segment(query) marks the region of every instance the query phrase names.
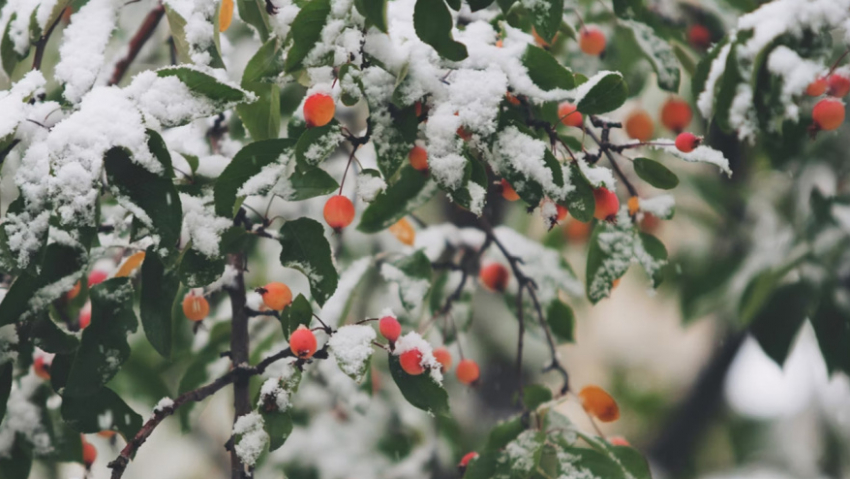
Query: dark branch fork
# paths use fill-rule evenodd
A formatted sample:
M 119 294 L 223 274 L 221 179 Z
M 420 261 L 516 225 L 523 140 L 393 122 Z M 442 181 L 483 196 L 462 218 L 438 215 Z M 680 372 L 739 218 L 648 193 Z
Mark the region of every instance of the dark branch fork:
M 165 8 L 161 2 L 147 14 L 139 29 L 130 41 L 128 51 L 125 57 L 120 60 L 115 66 L 109 85 L 115 85 L 119 83 L 144 45 L 152 35 L 165 13 Z

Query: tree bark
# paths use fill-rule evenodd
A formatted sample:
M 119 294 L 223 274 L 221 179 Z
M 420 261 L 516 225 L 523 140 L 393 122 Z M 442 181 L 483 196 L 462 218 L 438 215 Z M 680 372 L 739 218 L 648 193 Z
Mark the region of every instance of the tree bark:
M 249 359 L 249 347 L 248 316 L 246 308 L 246 298 L 243 267 L 244 255 L 229 255 L 230 265 L 238 270 L 233 284 L 227 289 L 230 297 L 232 310 L 232 325 L 230 351 L 233 366 L 243 365 L 247 366 Z M 249 376 L 239 376 L 233 384 L 234 394 L 234 424 L 238 418 L 251 412 L 251 407 L 249 389 Z M 236 453 L 235 448 L 231 446 L 231 479 L 244 479 L 252 476 Z

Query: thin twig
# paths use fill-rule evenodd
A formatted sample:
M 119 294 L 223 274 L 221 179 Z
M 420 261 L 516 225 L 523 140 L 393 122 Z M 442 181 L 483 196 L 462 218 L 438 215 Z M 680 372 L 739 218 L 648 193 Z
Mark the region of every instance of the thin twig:
M 609 161 L 613 169 L 624 183 L 631 196 L 639 196 L 636 189 L 620 168 L 610 150 L 610 145 L 608 142 L 601 139 L 593 132 L 588 129 L 587 133 L 599 146 L 600 152 L 605 154 Z M 603 128 L 603 135 L 607 136 L 608 128 L 611 126 L 606 124 Z
M 115 85 L 119 83 L 142 48 L 147 41 L 152 35 L 165 13 L 165 9 L 162 3 L 158 3 L 147 15 L 141 24 L 139 29 L 130 41 L 128 51 L 125 57 L 120 60 L 116 65 L 108 85 Z
M 39 39 L 36 43 L 36 48 L 33 63 L 32 70 L 40 70 L 42 63 L 45 50 L 50 37 L 55 28 L 58 24 L 62 17 L 62 15 L 58 15 L 54 22 L 50 25 L 45 33 Z

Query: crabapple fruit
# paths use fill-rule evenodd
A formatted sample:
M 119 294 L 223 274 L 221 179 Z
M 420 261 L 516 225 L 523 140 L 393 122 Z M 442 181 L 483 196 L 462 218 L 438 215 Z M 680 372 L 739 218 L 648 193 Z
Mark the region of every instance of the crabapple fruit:
M 603 422 L 611 422 L 616 421 L 619 417 L 619 409 L 617 403 L 606 391 L 599 387 L 594 385 L 590 385 L 583 388 L 578 395 L 581 401 L 582 406 L 588 414 L 598 419 Z
M 481 268 L 479 275 L 481 281 L 488 289 L 498 292 L 503 292 L 508 284 L 509 278 L 509 273 L 507 269 L 504 265 L 497 263 L 491 263 Z
M 441 347 L 434 350 L 433 354 L 438 363 L 440 363 L 441 367 L 441 372 L 445 373 L 451 369 L 452 363 L 452 357 L 450 352 L 445 347 Z
M 826 92 L 828 86 L 828 82 L 826 77 L 818 77 L 807 86 L 806 93 L 809 96 L 816 97 L 822 95 Z
M 415 242 L 415 237 L 416 233 L 412 225 L 404 217 L 388 228 L 388 230 L 402 243 L 411 247 Z
M 409 375 L 421 375 L 425 370 L 421 363 L 423 356 L 421 352 L 417 349 L 412 349 L 402 353 L 399 357 L 400 367 Z
M 428 171 L 428 155 L 427 151 L 423 148 L 419 146 L 414 146 L 410 151 L 408 157 L 409 161 L 413 168 L 419 171 Z
M 593 191 L 595 203 L 594 217 L 600 220 L 605 220 L 615 215 L 619 209 L 619 200 L 616 194 L 604 187 L 599 187 Z
M 652 138 L 654 131 L 654 124 L 649 114 L 643 110 L 636 110 L 629 115 L 626 120 L 624 126 L 626 132 L 629 137 L 644 142 L 648 141 Z
M 347 197 L 340 195 L 334 195 L 328 199 L 324 207 L 323 213 L 326 223 L 334 230 L 339 231 L 352 223 L 355 213 L 353 203 Z
M 458 465 L 459 468 L 464 469 L 468 466 L 469 462 L 478 457 L 479 457 L 479 453 L 472 451 L 474 452 L 470 452 L 463 456 Z
M 689 132 L 683 132 L 678 135 L 675 140 L 675 145 L 678 150 L 684 153 L 688 153 L 693 151 L 701 143 L 701 139 L 695 135 Z
M 850 79 L 846 76 L 836 73 L 834 73 L 828 77 L 827 82 L 828 86 L 827 91 L 828 95 L 839 98 L 846 96 L 850 91 Z
M 50 375 L 49 371 L 50 367 L 50 363 L 46 361 L 44 356 L 39 356 L 34 359 L 33 364 L 33 370 L 37 377 L 46 380 L 50 380 Z
M 558 112 L 558 116 L 564 125 L 574 127 L 581 127 L 583 123 L 583 118 L 581 113 L 577 111 L 577 107 L 569 102 L 564 102 L 559 105 Z
M 185 296 L 182 305 L 184 314 L 190 321 L 200 321 L 207 317 L 210 311 L 210 306 L 206 298 L 193 292 L 191 292 Z
M 320 93 L 316 93 L 307 98 L 303 107 L 303 113 L 305 121 L 308 127 L 320 127 L 328 124 L 333 119 L 335 112 L 335 104 L 333 98 L 328 95 Z
M 520 198 L 519 196 L 512 186 L 504 179 L 501 179 L 501 192 L 504 199 L 511 202 L 519 200 Z
M 278 282 L 273 282 L 255 290 L 261 294 L 263 302 L 270 310 L 281 311 L 291 303 L 292 299 L 292 294 L 290 289 L 286 284 Z
M 829 131 L 837 129 L 843 123 L 845 116 L 845 107 L 841 101 L 834 99 L 823 99 L 816 104 L 812 111 L 812 116 L 815 127 L 820 130 Z
M 475 361 L 468 359 L 463 359 L 458 364 L 455 371 L 456 376 L 461 383 L 468 385 L 475 383 L 479 379 L 480 373 L 479 367 Z
M 82 444 L 82 457 L 86 468 L 90 468 L 95 461 L 97 457 L 97 451 L 94 445 L 83 439 Z
M 694 47 L 700 49 L 707 49 L 711 43 L 711 32 L 706 26 L 699 24 L 693 24 L 688 31 L 688 42 Z
M 316 352 L 317 346 L 317 341 L 313 332 L 302 324 L 290 335 L 289 343 L 290 349 L 299 359 L 309 359 Z
M 379 321 L 379 330 L 382 336 L 387 339 L 390 343 L 394 343 L 401 334 L 401 326 L 398 320 L 392 316 L 384 316 Z
M 579 34 L 579 46 L 582 52 L 588 55 L 597 56 L 601 54 L 605 50 L 606 44 L 606 36 L 600 29 L 590 26 L 592 27 L 581 27 Z
M 690 105 L 683 100 L 671 97 L 663 104 L 660 114 L 661 122 L 665 127 L 674 132 L 679 133 L 685 129 L 690 123 L 692 119 L 692 111 Z
M 234 10 L 234 0 L 222 0 L 219 15 L 219 31 L 224 32 L 228 29 L 232 21 Z

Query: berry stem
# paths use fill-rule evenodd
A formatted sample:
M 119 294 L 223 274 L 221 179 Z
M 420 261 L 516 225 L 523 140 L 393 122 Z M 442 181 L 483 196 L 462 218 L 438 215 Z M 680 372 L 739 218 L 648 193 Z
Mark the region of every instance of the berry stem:
M 850 48 L 847 48 L 841 55 L 833 64 L 830 69 L 827 75 L 831 75 L 837 68 L 840 63 L 850 52 Z
M 342 195 L 344 184 L 347 174 L 355 154 L 360 145 L 359 143 L 353 143 L 353 147 L 348 159 L 344 174 L 340 183 L 339 193 L 337 194 Z

